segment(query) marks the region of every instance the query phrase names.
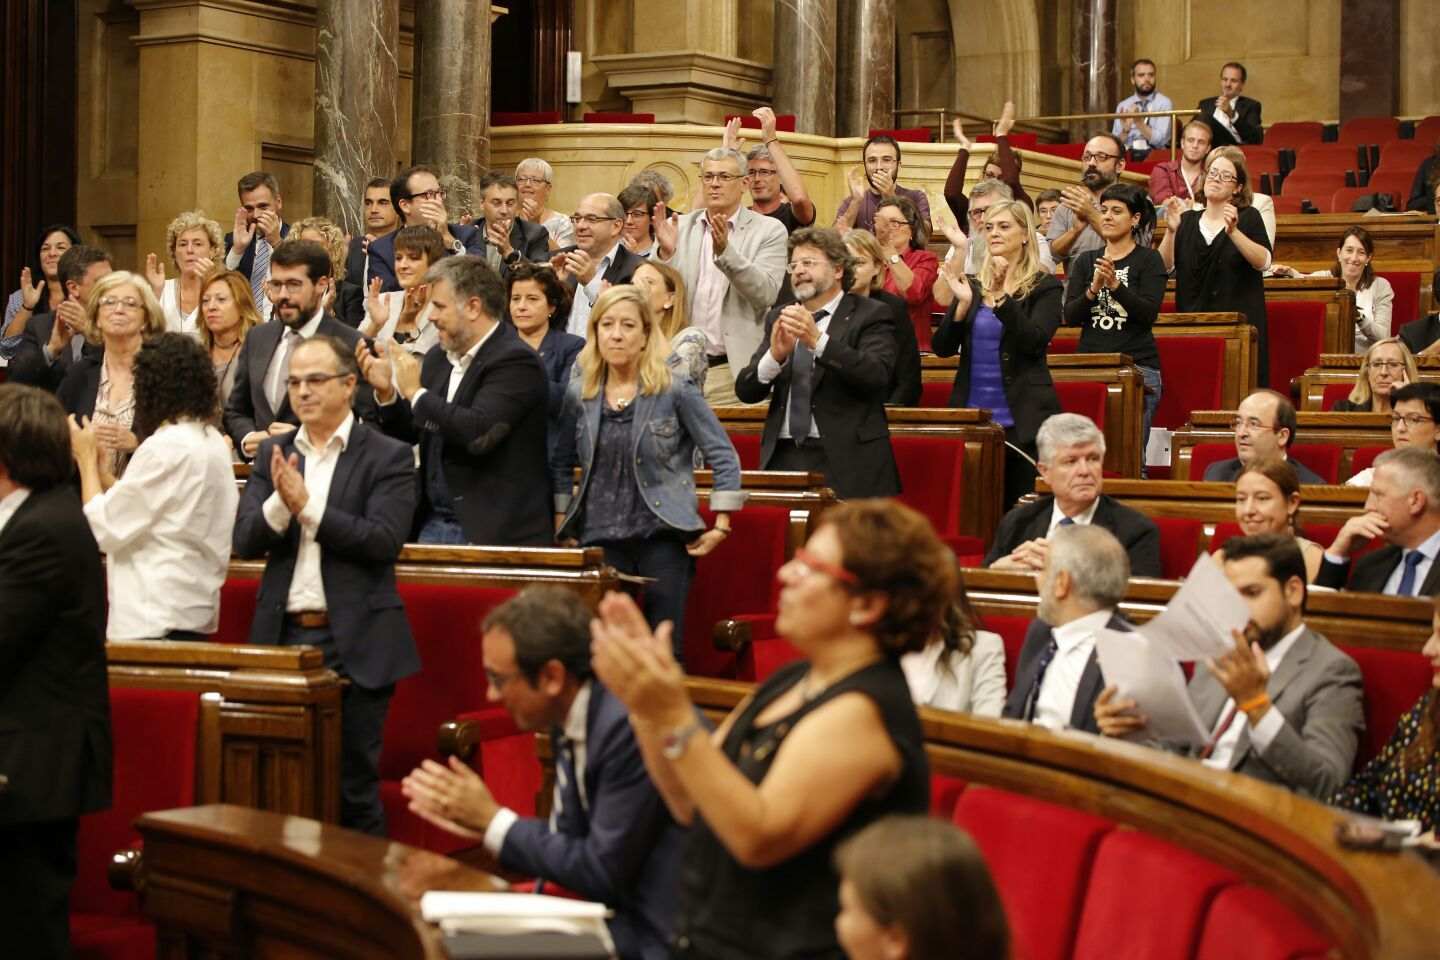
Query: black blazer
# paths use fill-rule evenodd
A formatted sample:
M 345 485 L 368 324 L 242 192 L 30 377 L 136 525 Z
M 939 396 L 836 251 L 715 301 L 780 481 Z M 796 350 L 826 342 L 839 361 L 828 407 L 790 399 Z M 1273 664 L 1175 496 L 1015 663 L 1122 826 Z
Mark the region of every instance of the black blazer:
M 549 259 L 549 234 L 543 225 L 517 217 L 513 220 L 509 238 L 513 250 L 520 254 L 521 259 L 534 262 L 547 263 Z M 478 233 L 478 237 L 476 254 L 484 258 L 489 245 L 485 230 L 485 218 L 476 219 L 474 226 Z
M 1017 665 L 1015 681 L 1002 711 L 1003 718 L 1026 719 L 1025 714 L 1032 697 L 1038 698 L 1037 682 L 1040 657 L 1053 638 L 1053 627 L 1037 618 L 1029 625 Z M 1094 717 L 1094 703 L 1104 688 L 1104 680 L 1100 670 L 1096 653 L 1092 649 L 1076 690 L 1068 728 L 1099 734 L 1099 729 Z M 1128 632 L 1133 627 L 1116 611 L 1106 625 L 1109 629 Z
M 365 689 L 380 689 L 420 670 L 420 663 L 396 584 L 394 566 L 411 527 L 415 508 L 412 449 L 357 421 L 336 465 L 316 540 L 321 549 L 321 574 L 333 635 L 345 673 Z M 301 537 L 299 519 L 293 519 L 283 534 L 276 534 L 264 518 L 263 505 L 275 488 L 269 475 L 271 450 L 277 446 L 287 459 L 295 450 L 296 431 L 263 441 L 240 500 L 233 536 L 234 552 L 243 559 L 267 559 L 258 594 L 250 643 L 275 645 L 281 641 L 288 599 Z
M 53 362 L 47 363 L 44 356 L 43 347 L 48 343 L 54 327 L 55 317 L 53 313 L 35 314 L 28 320 L 9 363 L 7 377 L 8 382 L 32 385 L 54 392 L 58 389 L 72 363 L 72 356 L 68 350 L 62 350 Z M 101 347 L 86 343 L 82 350 L 82 356 L 99 354 Z
M 1146 516 L 1102 494 L 1091 523 L 1107 529 L 1117 537 L 1129 556 L 1132 576 L 1162 577 L 1159 528 Z M 1017 506 L 1003 517 L 984 563 L 986 567 L 1008 555 L 1022 543 L 1047 536 L 1055 498 L 1046 496 L 1032 503 Z
M 446 401 L 452 367 L 442 346 L 432 347 L 422 361 L 421 382 L 425 390 L 414 407 L 402 397 L 380 408 L 380 423 L 388 434 L 421 447 L 419 524 L 430 511 L 424 479 L 433 448 L 427 439 L 437 433 L 443 441 L 441 465 L 455 511 L 468 540 L 475 544 L 507 546 L 548 546 L 554 544 L 554 516 L 546 449 L 547 378 L 538 354 L 522 341 L 511 326 L 502 323 L 482 346 L 462 378 L 453 402 Z
M 1204 471 L 1203 480 L 1209 482 L 1234 482 L 1243 466 L 1237 457 L 1228 460 L 1212 462 Z M 1308 467 L 1296 460 L 1290 458 L 1288 462 L 1294 467 L 1300 484 L 1326 484 L 1330 482 L 1321 477 Z
M 1351 562 L 1336 565 L 1327 557 L 1323 559 L 1315 580 L 1315 585 L 1359 592 L 1382 593 L 1387 581 L 1401 562 L 1404 550 L 1400 547 L 1390 543 Z M 1421 586 L 1419 595 L 1434 596 L 1440 592 L 1440 562 L 1432 564 Z
M 0 532 L 0 691 L 0 773 L 9 778 L 8 790 L 0 793 L 0 827 L 68 818 L 107 807 L 111 799 L 112 761 L 105 640 L 106 584 L 100 553 L 73 487 L 67 485 L 46 491 L 33 491 Z
M 1208 124 L 1212 131 L 1212 147 L 1245 144 L 1259 144 L 1263 141 L 1262 116 L 1262 104 L 1258 101 L 1242 95 L 1235 98 L 1236 115 L 1233 124 L 1240 137 L 1238 142 L 1228 129 L 1214 118 L 1218 97 L 1214 96 L 1200 100 L 1197 106 L 1198 118 Z
M 1042 277 L 1026 298 L 1008 300 L 994 311 L 1003 325 L 1000 349 L 1001 368 L 1007 404 L 1014 419 L 1013 443 L 1032 450 L 1039 427 L 1048 417 L 1062 412 L 1046 359 L 1048 346 L 1060 324 L 1062 316 L 1063 285 L 1051 275 Z M 951 407 L 965 407 L 969 397 L 971 372 L 969 360 L 974 323 L 983 302 L 978 280 L 970 279 L 972 298 L 970 308 L 962 319 L 955 317 L 957 304 L 952 303 L 943 321 L 932 337 L 931 350 L 940 357 L 961 356 L 950 401 Z
M 345 280 L 363 288 L 365 281 L 365 269 L 368 255 L 364 236 L 351 237 L 347 252 Z
M 382 282 L 382 293 L 401 290 L 394 268 L 394 245 L 398 229 L 370 242 L 368 252 L 370 278 L 379 277 Z M 452 236 L 460 241 L 468 255 L 483 255 L 485 247 L 483 229 L 475 226 L 452 223 L 447 226 Z
M 251 244 L 247 247 L 238 264 L 236 269 L 250 279 L 253 267 L 255 246 L 253 240 Z M 233 232 L 225 234 L 224 243 L 226 254 L 232 249 L 234 241 Z M 282 222 L 280 229 L 280 233 L 282 241 L 287 238 L 290 231 L 290 224 Z
M 225 432 L 232 438 L 237 452 L 241 450 L 242 440 L 248 433 L 265 430 L 276 421 L 298 425 L 299 421 L 289 403 L 288 395 L 283 399 L 279 410 L 272 410 L 265 388 L 268 368 L 287 328 L 278 319 L 253 327 L 246 336 L 237 359 L 234 386 L 227 400 L 223 414 Z M 330 314 L 326 314 L 317 328 L 316 335 L 328 335 L 336 338 L 352 351 L 361 338 L 357 330 L 341 322 Z M 373 422 L 377 417 L 373 391 L 362 378 L 357 386 L 352 403 L 357 418 Z
M 845 294 L 826 328 L 829 339 L 823 354 L 816 358 L 811 406 L 830 470 L 829 482 L 841 498 L 892 496 L 900 493 L 900 481 L 891 445 L 884 405 L 895 357 L 894 321 L 884 305 L 868 298 Z M 769 310 L 760 346 L 735 383 L 737 398 L 746 403 L 770 402 L 762 437 L 760 466 L 764 469 L 774 456 L 782 423 L 787 413 L 792 368 L 787 361 L 773 382 L 763 385 L 758 379 L 758 364 L 768 354 L 772 327 L 782 308 Z
M 1398 335 L 1413 354 L 1417 354 L 1440 338 L 1440 313 L 1434 313 L 1402 325 Z M 11 359 L 12 380 L 15 361 Z M 1440 271 L 1436 275 L 1440 278 Z
M 56 392 L 58 399 L 67 413 L 87 417 L 93 416 L 97 398 L 104 357 L 103 348 L 99 353 L 85 354 L 77 361 L 70 364 Z
M 871 299 L 877 300 L 889 308 L 894 325 L 896 348 L 896 358 L 889 385 L 886 404 L 905 407 L 914 407 L 922 395 L 921 364 L 915 330 L 909 316 L 907 304 L 900 296 L 883 290 L 877 290 L 870 294 Z
M 563 407 L 566 390 L 571 380 L 571 372 L 575 361 L 585 344 L 584 338 L 567 333 L 563 324 L 555 324 L 548 329 L 537 351 L 545 370 L 548 386 L 547 409 L 552 417 L 557 417 Z

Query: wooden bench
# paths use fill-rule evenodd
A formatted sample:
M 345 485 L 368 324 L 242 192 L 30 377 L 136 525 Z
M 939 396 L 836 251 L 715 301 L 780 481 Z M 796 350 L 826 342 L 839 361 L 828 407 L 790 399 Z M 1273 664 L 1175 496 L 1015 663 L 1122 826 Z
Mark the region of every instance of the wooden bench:
M 1339 451 L 1339 471 L 1337 479 L 1342 482 L 1354 473 L 1352 468 L 1356 451 L 1363 447 L 1390 446 L 1392 442 L 1388 415 L 1367 413 L 1344 413 L 1297 411 L 1296 448 L 1310 445 L 1336 447 Z M 1231 420 L 1236 415 L 1233 410 L 1197 410 L 1192 412 L 1189 423 L 1172 436 L 1172 479 L 1190 480 L 1194 448 L 1200 444 L 1230 444 L 1233 449 L 1234 433 Z
M 1215 524 L 1235 521 L 1235 487 L 1233 483 L 1196 481 L 1105 479 L 1103 491 L 1106 495 L 1152 518 L 1198 519 L 1212 528 Z M 1339 526 L 1362 509 L 1368 492 L 1360 488 L 1324 485 L 1304 485 L 1301 490 L 1302 504 L 1300 514 L 1302 522 Z M 1048 495 L 1049 488 L 1041 481 L 1037 483 L 1037 494 Z
M 1298 379 L 1298 409 L 1318 412 L 1327 410 L 1326 395 L 1331 388 L 1344 386 L 1346 394 L 1356 383 L 1362 358 L 1354 353 L 1327 353 L 1321 355 L 1318 363 Z M 1440 356 L 1416 356 L 1416 361 L 1421 382 L 1440 383 Z

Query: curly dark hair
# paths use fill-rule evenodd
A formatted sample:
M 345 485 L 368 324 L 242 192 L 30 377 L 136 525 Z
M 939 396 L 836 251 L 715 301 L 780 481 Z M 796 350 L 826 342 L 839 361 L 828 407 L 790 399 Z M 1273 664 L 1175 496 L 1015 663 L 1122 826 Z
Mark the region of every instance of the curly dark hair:
M 137 438 L 143 441 L 165 422 L 187 419 L 214 424 L 219 418 L 217 382 L 211 358 L 193 337 L 176 333 L 165 333 L 146 342 L 137 355 L 134 364 L 134 410 L 133 429 Z
M 566 287 L 558 278 L 553 270 L 548 264 L 522 261 L 511 268 L 508 280 L 506 319 L 509 320 L 508 295 L 516 282 L 531 281 L 537 283 L 544 294 L 549 305 L 555 308 L 549 319 L 550 327 L 564 329 L 569 316 L 571 305 L 571 297 Z
M 889 599 L 884 612 L 871 630 L 883 650 L 892 657 L 923 649 L 941 626 L 942 616 L 957 596 L 958 574 L 955 558 L 922 514 L 895 501 L 883 499 L 861 499 L 844 503 L 826 512 L 821 525 L 834 527 L 841 544 L 844 568 L 857 577 L 856 593 L 880 592 Z

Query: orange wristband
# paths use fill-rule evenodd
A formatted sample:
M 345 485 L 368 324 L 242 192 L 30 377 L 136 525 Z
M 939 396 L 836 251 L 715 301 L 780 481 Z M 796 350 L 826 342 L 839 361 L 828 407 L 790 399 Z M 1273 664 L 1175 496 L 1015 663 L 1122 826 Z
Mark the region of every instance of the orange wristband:
M 1241 712 L 1247 713 L 1254 709 L 1264 706 L 1269 705 L 1271 701 L 1267 693 L 1262 693 L 1244 703 L 1238 704 L 1237 709 Z

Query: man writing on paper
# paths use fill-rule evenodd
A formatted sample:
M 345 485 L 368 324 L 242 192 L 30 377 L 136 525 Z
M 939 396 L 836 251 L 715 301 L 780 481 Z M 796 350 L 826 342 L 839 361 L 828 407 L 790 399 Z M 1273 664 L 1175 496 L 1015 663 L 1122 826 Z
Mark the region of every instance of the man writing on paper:
M 1361 672 L 1355 662 L 1306 625 L 1303 618 L 1306 595 L 1306 573 L 1303 555 L 1292 537 L 1272 533 L 1228 539 L 1221 550 L 1224 573 L 1250 607 L 1251 619 L 1244 632 L 1234 631 L 1234 649 L 1196 669 L 1188 689 L 1197 712 L 1210 733 L 1210 741 L 1197 755 L 1208 766 L 1243 773 L 1314 797 L 1327 799 L 1349 778 L 1364 721 Z M 1115 687 L 1108 687 L 1095 702 L 1095 721 L 1102 735 L 1123 736 L 1144 730 L 1147 721 L 1135 700 L 1117 699 Z

